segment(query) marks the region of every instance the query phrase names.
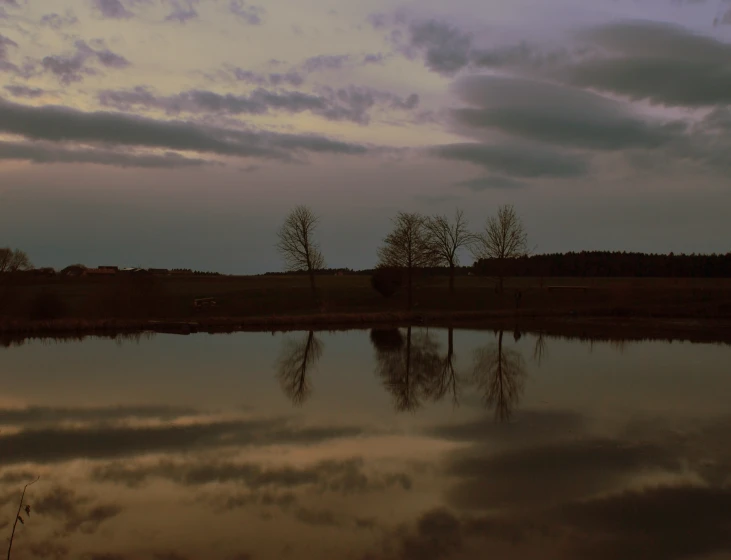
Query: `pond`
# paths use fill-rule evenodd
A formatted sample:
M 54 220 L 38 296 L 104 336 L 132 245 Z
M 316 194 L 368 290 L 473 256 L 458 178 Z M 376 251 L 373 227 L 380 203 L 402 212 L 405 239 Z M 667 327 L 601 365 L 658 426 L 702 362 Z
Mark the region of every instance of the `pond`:
M 12 557 L 100 560 L 259 559 L 414 559 L 731 558 L 731 346 L 661 341 L 589 341 L 515 332 L 404 328 L 368 331 L 170 335 L 145 335 L 123 340 L 92 338 L 70 342 L 37 340 L 4 348 L 0 407 L 0 530 L 9 537 L 24 484 L 41 477 L 25 494 L 31 510 L 16 527 Z

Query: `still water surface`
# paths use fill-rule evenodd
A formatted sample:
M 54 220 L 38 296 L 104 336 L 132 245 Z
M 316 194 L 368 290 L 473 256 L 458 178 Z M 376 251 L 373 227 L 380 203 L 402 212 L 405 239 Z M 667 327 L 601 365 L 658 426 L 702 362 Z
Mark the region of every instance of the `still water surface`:
M 241 333 L 230 335 L 156 335 L 129 341 L 94 339 L 71 342 L 31 342 L 2 349 L 0 411 L 0 531 L 9 535 L 23 484 L 40 474 L 41 480 L 27 490 L 31 514 L 16 532 L 12 557 L 92 560 L 269 559 L 603 559 L 731 559 L 731 346 L 655 341 L 632 343 L 569 340 L 509 332 L 413 329 L 326 333 Z

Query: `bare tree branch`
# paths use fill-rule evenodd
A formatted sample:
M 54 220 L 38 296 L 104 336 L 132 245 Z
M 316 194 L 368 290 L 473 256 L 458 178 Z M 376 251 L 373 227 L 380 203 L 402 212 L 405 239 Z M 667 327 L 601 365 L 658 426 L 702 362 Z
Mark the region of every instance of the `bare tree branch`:
M 326 264 L 318 243 L 314 239 L 314 232 L 318 224 L 319 219 L 308 206 L 300 205 L 294 208 L 278 231 L 278 242 L 276 246 L 285 263 L 286 271 L 308 271 L 313 295 L 317 296 L 315 284 L 315 271 L 323 269 Z
M 405 269 L 408 277 L 408 308 L 412 308 L 413 294 L 413 287 L 412 278 L 414 269 L 438 265 L 438 261 L 429 242 L 429 234 L 426 224 L 427 220 L 422 214 L 399 212 L 394 219 L 394 230 L 384 238 L 384 245 L 378 249 L 379 267 L 388 267 Z
M 425 222 L 425 227 L 427 231 L 429 244 L 436 264 L 450 267 L 450 279 L 449 284 L 450 292 L 454 293 L 454 268 L 459 265 L 459 250 L 464 247 L 471 247 L 478 237 L 468 231 L 468 225 L 462 210 L 456 209 L 454 221 L 450 223 L 449 219 L 445 216 L 438 215 L 427 218 Z
M 499 261 L 499 291 L 502 292 L 503 284 L 503 260 L 528 256 L 527 236 L 521 220 L 516 213 L 512 205 L 506 205 L 499 208 L 496 216 L 488 218 L 483 231 L 476 236 L 470 248 L 476 260 L 485 259 L 495 259 Z
M 31 261 L 26 253 L 18 249 L 13 250 L 7 247 L 5 248 L 0 248 L 0 274 L 5 273 L 12 273 L 24 270 L 29 270 L 32 266 Z
M 21 512 L 26 491 L 29 486 L 35 483 L 40 479 L 40 474 L 36 479 L 29 483 L 25 485 L 21 496 L 18 509 L 9 541 L 9 545 L 7 555 L 7 560 L 10 560 L 14 536 L 16 529 L 17 524 L 19 519 L 23 525 L 24 523 L 21 517 Z M 30 511 L 29 505 L 26 509 L 28 515 Z
M 323 344 L 313 331 L 309 331 L 307 335 L 300 340 L 287 339 L 281 353 L 278 363 L 278 377 L 282 388 L 285 393 L 295 405 L 302 405 L 312 391 L 308 375 L 321 357 L 323 350 Z

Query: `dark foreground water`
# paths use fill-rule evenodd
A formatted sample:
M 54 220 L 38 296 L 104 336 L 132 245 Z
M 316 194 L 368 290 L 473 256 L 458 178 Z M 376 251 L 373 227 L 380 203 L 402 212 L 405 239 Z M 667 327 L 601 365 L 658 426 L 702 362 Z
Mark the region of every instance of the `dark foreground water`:
M 251 559 L 594 559 L 731 559 L 731 346 L 659 342 L 583 342 L 512 333 L 403 329 L 322 333 L 157 336 L 130 341 L 33 342 L 1 349 L 0 438 L 0 532 L 9 536 L 23 484 L 41 475 L 26 495 L 32 511 L 16 531 L 12 558 L 108 560 Z

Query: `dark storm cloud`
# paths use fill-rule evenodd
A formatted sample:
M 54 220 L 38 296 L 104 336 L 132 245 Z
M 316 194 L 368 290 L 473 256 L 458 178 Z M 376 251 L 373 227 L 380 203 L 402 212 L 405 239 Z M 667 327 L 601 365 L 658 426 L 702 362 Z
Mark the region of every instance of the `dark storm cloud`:
M 433 71 L 446 75 L 452 75 L 468 65 L 472 46 L 472 36 L 449 24 L 435 20 L 428 20 L 422 22 L 412 23 L 409 29 L 410 35 L 410 48 L 423 52 L 426 66 Z
M 258 25 L 262 23 L 262 18 L 265 13 L 265 9 L 260 6 L 247 4 L 244 0 L 229 0 L 228 10 L 240 20 L 250 25 Z
M 120 0 L 93 0 L 93 4 L 96 11 L 104 18 L 121 19 L 127 19 L 133 17 L 133 13 L 126 9 Z
M 234 445 L 265 445 L 279 443 L 314 443 L 342 437 L 353 437 L 362 433 L 362 429 L 353 427 L 331 428 L 301 428 L 293 426 L 287 419 L 271 419 L 273 420 L 226 421 L 201 424 L 148 427 L 115 427 L 102 425 L 75 429 L 44 429 L 28 430 L 0 436 L 0 464 L 12 464 L 25 462 L 48 463 L 84 458 L 99 459 L 168 451 L 184 451 Z
M 462 99 L 474 107 L 453 110 L 452 115 L 458 126 L 469 129 L 492 129 L 523 138 L 550 144 L 599 150 L 618 150 L 632 148 L 657 148 L 681 139 L 688 126 L 681 122 L 651 122 L 628 113 L 621 104 L 590 92 L 534 80 L 494 76 L 469 76 L 456 82 L 455 90 Z
M 385 105 L 393 109 L 410 110 L 418 106 L 419 96 L 414 93 L 405 99 L 386 92 L 351 86 L 337 90 L 323 88 L 323 95 L 315 95 L 296 91 L 271 91 L 260 87 L 247 95 L 220 94 L 203 90 L 193 90 L 170 96 L 157 96 L 145 87 L 116 91 L 108 90 L 98 93 L 100 104 L 125 110 L 137 106 L 159 109 L 169 114 L 177 114 L 181 112 L 198 113 L 224 113 L 233 115 L 246 114 L 264 114 L 272 110 L 278 110 L 294 113 L 309 111 L 330 120 L 345 120 L 365 124 L 369 121 L 368 111 L 377 104 Z
M 470 163 L 510 176 L 526 178 L 551 177 L 573 178 L 587 175 L 589 171 L 589 166 L 585 158 L 531 145 L 507 144 L 456 143 L 430 148 L 430 153 L 438 157 L 455 161 Z
M 164 121 L 110 112 L 85 112 L 58 106 L 33 107 L 0 100 L 0 131 L 20 135 L 33 140 L 93 142 L 116 145 L 149 147 L 191 151 L 241 157 L 259 157 L 291 161 L 294 153 L 303 151 L 321 153 L 361 154 L 367 151 L 364 146 L 332 140 L 321 136 L 288 134 L 208 127 L 185 121 Z
M 94 422 L 115 421 L 136 418 L 150 418 L 170 420 L 184 416 L 189 416 L 198 413 L 195 409 L 187 407 L 167 406 L 123 406 L 101 407 L 67 408 L 60 408 L 37 406 L 25 407 L 27 408 L 0 409 L 0 425 L 18 425 L 27 426 L 41 424 L 54 424 L 60 422 Z
M 48 144 L 42 145 L 35 142 L 6 142 L 0 141 L 0 160 L 18 160 L 41 164 L 66 163 L 85 163 L 126 168 L 131 167 L 135 168 L 164 169 L 201 166 L 213 163 L 202 159 L 187 158 L 175 153 L 167 153 L 163 155 L 137 154 L 101 149 L 67 149 Z
M 40 20 L 40 25 L 49 27 L 53 29 L 58 30 L 71 26 L 78 23 L 78 19 L 71 11 L 67 11 L 63 16 L 57 13 L 51 13 L 43 15 Z
M 449 77 L 465 68 L 511 68 L 524 71 L 539 71 L 551 78 L 576 86 L 596 89 L 672 106 L 701 106 L 731 103 L 731 44 L 695 33 L 685 28 L 668 24 L 644 21 L 627 21 L 583 29 L 575 34 L 578 45 L 546 50 L 528 43 L 485 49 L 474 47 L 472 35 L 448 23 L 432 19 L 410 23 L 408 38 L 404 38 L 400 29 L 394 29 L 393 34 L 397 49 L 410 58 L 421 55 L 428 69 Z M 388 25 L 385 17 L 373 16 L 371 23 L 378 27 Z
M 74 44 L 76 51 L 71 55 L 54 55 L 44 57 L 41 62 L 44 70 L 53 74 L 65 85 L 83 80 L 84 76 L 97 74 L 96 70 L 86 65 L 89 61 L 95 59 L 105 67 L 109 68 L 120 69 L 130 66 L 130 62 L 124 57 L 104 47 L 95 50 L 84 41 L 78 39 Z
M 608 52 L 608 56 L 588 60 L 567 68 L 560 75 L 561 79 L 578 86 L 594 88 L 628 96 L 633 99 L 646 99 L 656 103 L 674 106 L 699 106 L 731 103 L 731 45 L 712 38 L 699 35 L 680 27 L 660 23 L 640 22 L 624 22 L 592 28 L 579 33 L 579 39 L 598 45 Z

